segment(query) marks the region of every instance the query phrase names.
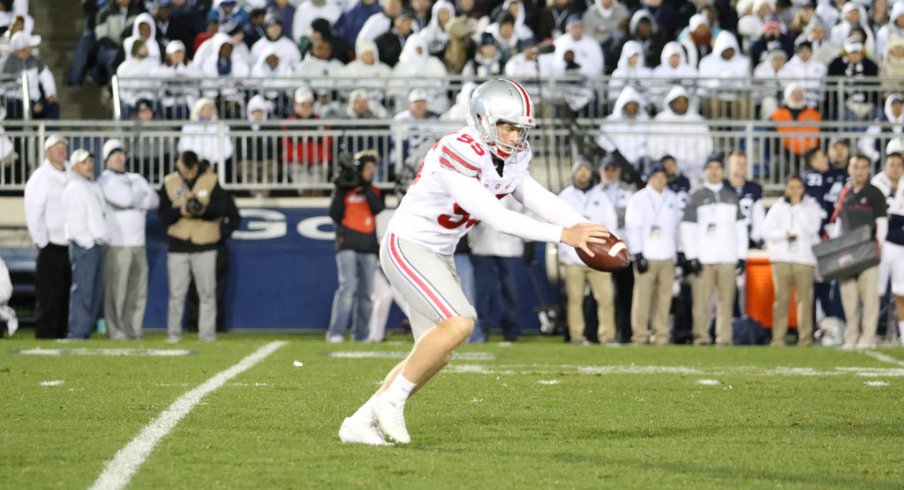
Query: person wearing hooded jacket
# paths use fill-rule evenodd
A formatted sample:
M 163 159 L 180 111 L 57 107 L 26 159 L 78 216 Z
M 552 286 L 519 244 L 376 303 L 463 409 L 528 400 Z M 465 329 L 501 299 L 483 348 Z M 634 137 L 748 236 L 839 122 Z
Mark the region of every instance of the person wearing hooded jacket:
M 628 36 L 623 41 L 631 40 L 639 42 L 643 48 L 644 58 L 648 68 L 654 68 L 660 58 L 662 50 L 665 44 L 673 38 L 666 37 L 656 19 L 646 10 L 642 9 L 635 12 L 630 19 L 628 27 Z M 617 59 L 617 55 L 621 53 L 621 46 L 615 43 L 612 50 L 606 53 L 609 59 Z
M 289 104 L 289 97 L 285 94 L 290 93 L 295 85 L 294 81 L 290 79 L 292 68 L 279 54 L 277 48 L 273 46 L 268 46 L 261 51 L 261 57 L 253 66 L 250 73 L 251 77 L 262 79 L 259 83 L 259 89 L 264 97 L 273 103 L 274 107 L 282 113 Z
M 835 26 L 831 28 L 830 38 L 836 45 L 843 45 L 849 38 L 852 30 L 858 28 L 862 30 L 866 37 L 864 44 L 864 51 L 867 57 L 876 58 L 876 44 L 873 30 L 869 25 L 869 20 L 865 8 L 855 2 L 846 2 L 842 8 L 841 13 L 841 18 Z
M 821 100 L 825 80 L 828 70 L 827 65 L 815 57 L 812 41 L 802 36 L 795 41 L 795 53 L 781 69 L 779 73 L 779 79 L 797 81 L 805 90 L 808 104 L 817 105 Z
M 408 10 L 404 10 L 393 19 L 391 29 L 377 37 L 374 41 L 378 47 L 380 60 L 392 68 L 398 63 L 401 54 L 408 39 L 416 33 L 414 29 L 414 15 L 412 11 Z
M 688 63 L 685 52 L 680 43 L 672 41 L 666 44 L 662 51 L 659 65 L 651 71 L 654 85 L 650 88 L 649 97 L 661 108 L 661 103 L 669 88 L 676 85 L 691 86 L 697 84 L 698 72 L 695 64 Z
M 648 140 L 647 151 L 648 156 L 657 160 L 666 155 L 673 155 L 681 165 L 691 183 L 695 185 L 701 181 L 703 165 L 708 155 L 712 153 L 714 144 L 709 128 L 701 115 L 690 110 L 691 100 L 685 88 L 677 84 L 665 96 L 663 110 L 655 116 L 654 122 L 665 122 L 670 124 L 653 126 Z
M 395 91 L 396 103 L 395 107 L 406 107 L 409 90 L 417 88 L 425 91 L 428 97 L 428 105 L 430 110 L 439 114 L 445 111 L 448 107 L 448 102 L 446 94 L 446 87 L 444 79 L 447 75 L 446 66 L 437 58 L 429 54 L 427 45 L 423 38 L 415 35 L 407 40 L 400 56 L 400 61 L 392 70 L 392 77 L 398 81 L 405 80 L 404 87 L 400 90 Z
M 376 0 L 359 0 L 352 8 L 343 13 L 335 25 L 336 31 L 345 41 L 349 45 L 354 45 L 361 30 L 369 18 L 381 12 L 381 3 Z
M 161 48 L 157 40 L 156 23 L 152 16 L 146 12 L 138 15 L 132 25 L 131 36 L 124 38 L 122 44 L 112 65 L 114 70 L 125 61 L 129 59 L 133 56 L 133 43 L 137 40 L 142 40 L 146 45 L 148 53 L 148 57 L 158 62 L 162 61 Z
M 342 14 L 342 8 L 332 0 L 309 0 L 299 4 L 294 15 L 292 29 L 293 39 L 290 41 L 294 44 L 304 37 L 310 36 L 311 32 L 311 23 L 314 19 L 321 18 L 326 19 L 331 25 L 335 25 Z
M 577 66 L 579 74 L 588 77 L 597 77 L 604 74 L 605 62 L 603 51 L 595 39 L 585 34 L 583 22 L 579 15 L 573 15 L 567 22 L 567 32 L 554 41 L 556 60 L 562 60 L 560 64 L 565 64 L 566 55 L 569 51 L 573 53 L 573 61 Z
M 833 77 L 846 77 L 847 81 L 842 96 L 844 102 L 842 108 L 836 104 L 828 104 L 836 113 L 829 114 L 831 119 L 863 121 L 876 117 L 876 111 L 878 103 L 878 93 L 874 88 L 873 77 L 877 77 L 879 73 L 878 67 L 864 52 L 865 48 L 863 43 L 852 40 L 847 40 L 844 45 L 843 54 L 832 61 L 828 68 L 828 76 Z M 825 97 L 837 98 L 838 93 L 828 92 Z
M 185 82 L 191 79 L 200 77 L 200 73 L 195 65 L 186 64 L 186 47 L 180 40 L 172 40 L 166 46 L 166 59 L 164 63 L 154 68 L 150 77 L 160 79 L 159 103 L 164 117 L 168 119 L 185 119 L 189 114 L 189 109 L 200 95 L 197 88 Z
M 491 29 L 494 24 L 498 24 L 503 15 L 507 13 L 511 15 L 513 20 L 513 34 L 516 39 L 525 39 L 535 37 L 533 30 L 528 25 L 526 21 L 526 14 L 525 10 L 529 10 L 530 7 L 525 5 L 524 0 L 505 0 L 501 6 L 493 11 L 490 17 L 496 21 L 485 28 L 485 32 L 491 32 L 497 34 Z
M 690 18 L 687 30 L 687 34 L 683 37 L 679 35 L 677 43 L 682 47 L 686 53 L 687 63 L 696 70 L 700 60 L 712 52 L 713 39 L 721 32 L 721 28 L 716 33 L 710 27 L 708 18 L 703 14 L 696 14 Z
M 749 102 L 742 93 L 751 74 L 750 60 L 741 52 L 734 34 L 728 31 L 723 31 L 716 38 L 714 45 L 713 52 L 700 61 L 699 72 L 703 94 L 707 101 L 706 112 L 708 118 L 717 118 L 726 117 L 734 119 L 746 119 L 749 114 Z
M 192 109 L 189 123 L 183 125 L 179 139 L 178 146 L 179 153 L 190 151 L 194 152 L 200 159 L 209 161 L 212 165 L 222 165 L 227 161 L 231 161 L 234 149 L 228 126 L 218 127 L 216 107 L 213 100 L 203 97 L 198 99 Z M 222 130 L 222 139 L 219 135 Z M 227 172 L 229 178 L 233 177 Z
M 394 19 L 402 12 L 402 0 L 380 0 L 381 11 L 370 16 L 361 27 L 355 40 L 355 44 L 363 40 L 370 41 L 374 41 L 383 34 L 389 32 L 392 27 Z
M 904 78 L 904 36 L 894 34 L 885 46 L 884 56 L 879 64 L 880 76 L 883 80 L 880 82 L 883 88 L 887 91 L 899 90 L 900 84 L 900 80 Z
M 446 31 L 447 22 L 455 17 L 455 8 L 453 4 L 445 0 L 439 0 L 432 6 L 430 23 L 424 28 L 418 34 L 426 43 L 429 54 L 437 57 L 442 58 L 448 39 L 448 35 Z
M 553 0 L 545 4 L 537 17 L 535 34 L 535 38 L 541 41 L 551 40 L 556 38 L 566 31 L 566 23 L 568 18 L 574 14 L 579 14 L 582 9 L 579 0 Z M 621 2 L 615 2 L 614 5 L 621 5 Z M 628 15 L 626 9 L 625 14 L 626 19 Z
M 646 111 L 644 99 L 633 86 L 627 86 L 621 92 L 617 98 L 612 112 L 600 127 L 596 145 L 610 153 L 617 151 L 631 164 L 637 168 L 644 162 L 647 156 L 646 152 L 648 139 L 650 132 L 649 116 Z
M 361 40 L 356 45 L 356 59 L 343 67 L 336 73 L 340 78 L 336 83 L 344 88 L 350 88 L 359 87 L 367 89 L 374 102 L 383 98 L 388 78 L 392 77 L 392 68 L 380 61 L 378 47 L 373 41 Z
M 280 20 L 274 15 L 268 14 L 264 21 L 265 31 L 265 36 L 256 42 L 251 48 L 251 59 L 256 62 L 261 60 L 264 51 L 268 46 L 278 55 L 282 63 L 290 69 L 294 68 L 301 60 L 301 56 L 297 44 L 284 35 L 284 30 Z
M 626 212 L 626 243 L 633 258 L 634 274 L 634 283 L 631 316 L 632 342 L 636 344 L 655 343 L 660 346 L 669 343 L 669 324 L 668 319 L 675 273 L 675 263 L 679 249 L 681 214 L 681 206 L 675 193 L 667 188 L 667 175 L 664 167 L 658 165 L 651 168 L 646 186 L 632 195 L 628 202 Z
M 904 137 L 904 95 L 900 92 L 896 92 L 889 95 L 885 100 L 883 113 L 874 120 L 874 124 L 868 127 L 864 136 L 858 140 L 857 146 L 861 153 L 869 157 L 874 164 L 881 160 L 883 147 L 890 138 L 899 138 Z
M 896 1 L 892 7 L 888 23 L 878 30 L 875 39 L 875 51 L 877 60 L 884 60 L 886 53 L 886 49 L 890 40 L 894 37 L 904 38 L 904 2 Z
M 616 69 L 612 72 L 608 88 L 608 99 L 614 102 L 621 92 L 623 87 L 630 86 L 634 88 L 640 93 L 646 93 L 651 83 L 648 79 L 652 76 L 652 70 L 646 67 L 642 45 L 636 41 L 628 41 L 623 45 Z
M 593 0 L 583 15 L 583 19 L 587 35 L 593 37 L 605 49 L 610 46 L 619 44 L 624 36 L 622 26 L 628 22 L 630 15 L 626 6 L 618 0 Z
M 117 68 L 117 77 L 120 78 L 119 84 L 121 101 L 126 107 L 125 114 L 131 113 L 137 100 L 144 98 L 153 100 L 157 97 L 153 86 L 148 84 L 148 79 L 152 77 L 155 71 L 160 65 L 158 60 L 149 56 L 146 41 L 139 39 L 132 42 L 130 57 Z
M 584 344 L 588 343 L 584 333 L 586 328 L 583 306 L 586 288 L 588 283 L 597 303 L 598 339 L 600 343 L 613 342 L 616 337 L 614 295 L 612 277 L 611 273 L 598 271 L 588 267 L 581 261 L 573 247 L 560 244 L 558 248 L 558 256 L 565 269 L 565 286 L 567 302 L 567 323 L 571 342 L 575 344 Z M 585 158 L 578 157 L 572 168 L 572 184 L 560 192 L 559 197 L 584 217 L 595 223 L 601 223 L 614 228 L 617 223 L 617 216 L 614 208 L 599 186 L 593 186 L 593 167 Z
M 145 233 L 147 211 L 158 207 L 160 198 L 145 178 L 138 174 L 127 172 L 127 156 L 124 144 L 120 140 L 110 139 L 103 144 L 102 155 L 106 168 L 97 181 L 106 202 L 106 216 L 109 239 L 104 266 L 104 317 L 108 336 L 114 340 L 134 340 L 142 338 L 142 329 L 148 291 L 148 268 Z
M 736 289 L 736 275 L 744 269 L 748 246 L 747 227 L 736 192 L 723 182 L 723 164 L 720 157 L 716 156 L 708 159 L 705 168 L 706 179 L 702 187 L 692 194 L 686 206 L 681 226 L 681 241 L 690 268 L 697 276 L 692 280 L 693 298 L 693 336 L 695 345 L 707 345 L 712 343 L 708 331 L 708 312 L 713 293 L 717 292 L 716 321 L 716 345 L 732 345 L 732 315 Z

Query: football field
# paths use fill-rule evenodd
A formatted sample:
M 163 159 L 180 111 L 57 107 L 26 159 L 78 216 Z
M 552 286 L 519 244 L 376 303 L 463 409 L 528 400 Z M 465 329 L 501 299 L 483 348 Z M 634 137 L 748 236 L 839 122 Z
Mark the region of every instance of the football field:
M 408 402 L 407 420 L 413 443 L 407 446 L 375 447 L 344 445 L 336 437 L 340 422 L 368 398 L 384 374 L 411 349 L 409 339 L 381 344 L 325 344 L 321 335 L 227 334 L 211 345 L 188 339 L 173 346 L 154 333 L 140 343 L 115 343 L 105 340 L 71 343 L 40 342 L 23 336 L 0 340 L 0 484 L 4 488 L 293 488 L 643 488 L 723 488 L 904 489 L 904 349 L 878 349 L 862 352 L 820 348 L 571 346 L 557 339 L 528 337 L 518 344 L 463 345 L 451 366 Z

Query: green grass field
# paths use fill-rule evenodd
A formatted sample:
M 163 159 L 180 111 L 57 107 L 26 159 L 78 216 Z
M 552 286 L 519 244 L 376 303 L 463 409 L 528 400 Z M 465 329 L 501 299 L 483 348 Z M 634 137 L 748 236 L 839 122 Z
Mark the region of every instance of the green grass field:
M 325 345 L 321 336 L 228 334 L 212 345 L 189 340 L 167 345 L 159 334 L 133 344 L 97 340 L 80 343 L 39 342 L 24 335 L 0 341 L 0 485 L 4 488 L 89 488 L 111 459 L 176 399 L 275 339 L 289 342 L 206 397 L 160 441 L 131 479 L 130 488 L 685 488 L 889 488 L 904 489 L 904 349 L 884 349 L 870 353 L 817 349 L 571 346 L 549 338 L 530 338 L 511 346 L 492 344 L 463 347 L 453 365 L 408 403 L 407 418 L 412 441 L 409 446 L 380 448 L 340 444 L 337 428 L 369 395 L 385 372 L 411 347 L 409 341 L 375 345 Z M 153 356 L 104 356 L 97 349 L 158 349 L 170 353 L 188 349 L 189 355 Z M 33 355 L 34 348 L 68 350 L 81 355 Z

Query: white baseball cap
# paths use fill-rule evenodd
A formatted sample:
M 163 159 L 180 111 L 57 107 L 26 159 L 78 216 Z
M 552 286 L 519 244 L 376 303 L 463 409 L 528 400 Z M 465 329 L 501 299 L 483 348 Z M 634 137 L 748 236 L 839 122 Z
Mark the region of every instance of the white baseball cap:
M 117 151 L 121 151 L 125 153 L 125 148 L 122 142 L 118 139 L 111 139 L 106 141 L 102 149 L 102 155 L 104 162 L 108 159 L 110 155 Z
M 80 163 L 84 161 L 88 158 L 92 156 L 92 154 L 86 150 L 81 148 L 72 152 L 70 156 L 69 161 L 74 164 Z
M 408 98 L 409 103 L 417 101 L 428 101 L 428 97 L 427 92 L 422 89 L 415 88 L 410 91 Z
M 46 150 L 58 143 L 63 143 L 68 146 L 67 140 L 62 136 L 58 134 L 52 134 L 46 138 L 43 146 L 44 150 Z
M 296 103 L 313 102 L 315 99 L 313 91 L 308 87 L 302 86 L 297 88 L 294 94 L 294 102 Z

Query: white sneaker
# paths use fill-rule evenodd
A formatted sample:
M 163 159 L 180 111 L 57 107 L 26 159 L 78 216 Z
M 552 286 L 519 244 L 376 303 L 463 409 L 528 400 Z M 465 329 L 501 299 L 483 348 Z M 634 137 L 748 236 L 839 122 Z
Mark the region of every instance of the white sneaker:
M 370 422 L 349 417 L 343 421 L 339 431 L 339 438 L 343 443 L 372 445 L 377 446 L 391 446 L 392 444 L 384 439 L 382 432 Z
M 382 396 L 378 396 L 374 402 L 373 409 L 377 422 L 378 426 L 387 437 L 401 444 L 407 444 L 411 441 L 407 430 L 404 418 L 404 402 L 397 402 L 389 400 Z
M 345 340 L 344 339 L 341 335 L 336 335 L 332 336 L 328 336 L 327 338 L 327 342 L 331 344 L 336 344 L 341 343 Z

